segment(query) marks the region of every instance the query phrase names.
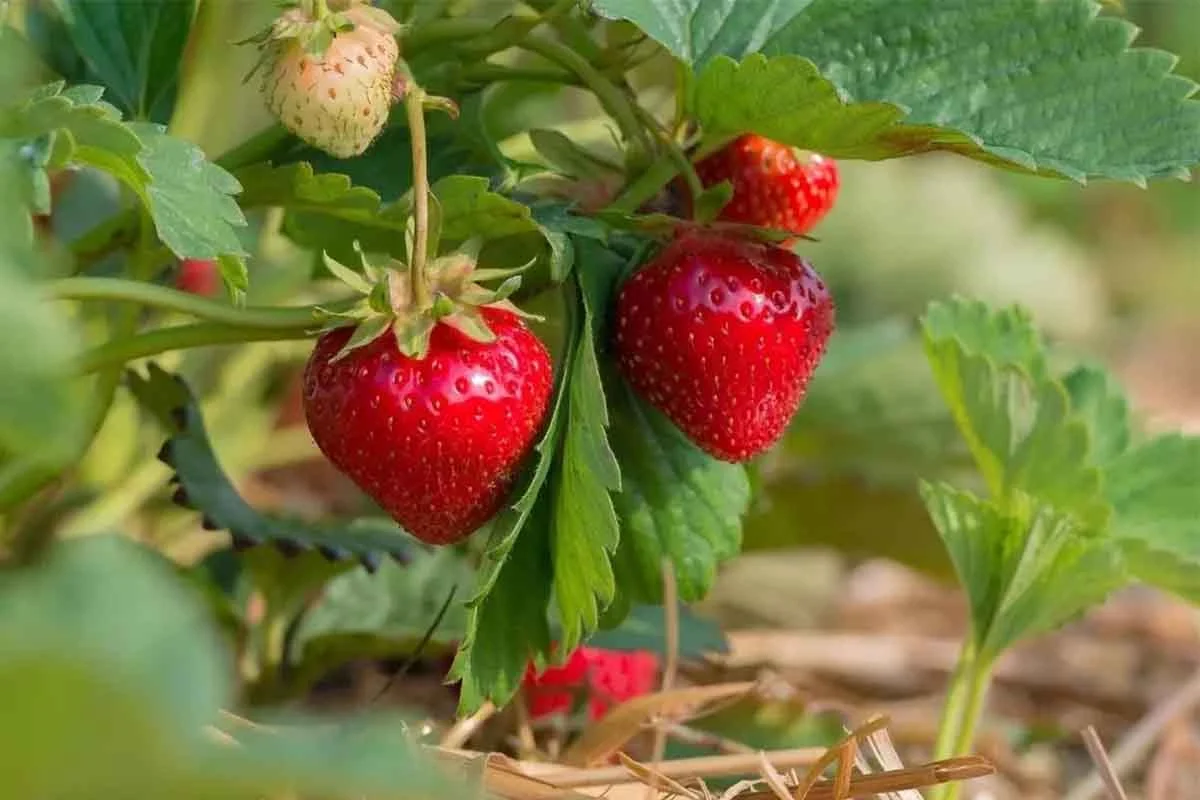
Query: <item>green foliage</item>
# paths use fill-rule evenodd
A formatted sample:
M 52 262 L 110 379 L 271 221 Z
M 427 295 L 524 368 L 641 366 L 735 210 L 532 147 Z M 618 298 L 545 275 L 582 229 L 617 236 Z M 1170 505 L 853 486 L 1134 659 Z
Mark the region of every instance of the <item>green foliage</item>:
M 0 619 L 0 695 L 6 711 L 0 723 L 0 767 L 10 790 L 24 797 L 99 795 L 111 797 L 253 798 L 293 791 L 333 798 L 448 796 L 467 789 L 452 784 L 422 756 L 399 724 L 382 720 L 333 725 L 296 717 L 277 721 L 288 726 L 285 731 L 238 730 L 238 747 L 219 741 L 210 731 L 234 699 L 224 652 L 204 609 L 157 557 L 118 537 L 97 537 L 59 546 L 46 564 L 26 573 L 6 573 L 0 581 L 0 595 L 6 612 Z M 107 727 L 111 735 L 96 736 L 97 730 Z
M 190 31 L 194 10 L 194 3 L 156 0 L 114 3 L 97 3 L 86 0 L 56 0 L 48 3 L 35 3 L 33 13 L 40 23 L 33 28 L 43 35 L 37 38 L 41 50 L 66 79 L 101 82 L 125 114 L 140 120 L 149 120 L 162 124 L 169 122 L 177 93 L 182 56 Z M 87 71 L 81 75 L 80 65 Z
M 635 605 L 621 624 L 614 628 L 598 631 L 588 641 L 589 646 L 618 651 L 651 651 L 665 659 L 669 654 L 666 638 L 667 621 L 664 607 L 660 605 Z M 715 653 L 727 653 L 729 649 L 728 643 L 721 629 L 713 622 L 692 612 L 687 606 L 678 605 L 679 640 L 678 655 L 684 658 L 700 657 Z
M 304 687 L 343 664 L 355 659 L 409 657 L 423 640 L 451 591 L 457 596 L 470 596 L 475 578 L 474 569 L 460 552 L 448 549 L 434 552 L 415 550 L 406 564 L 384 563 L 375 574 L 359 568 L 336 577 L 326 585 L 319 600 L 303 614 L 291 642 L 292 684 Z M 452 603 L 434 630 L 424 655 L 450 651 L 465 632 L 466 611 L 461 603 Z
M 236 546 L 244 549 L 268 544 L 288 556 L 311 550 L 330 562 L 358 559 L 369 569 L 376 569 L 385 554 L 403 560 L 414 542 L 395 525 L 378 526 L 335 522 L 327 525 L 316 525 L 297 519 L 283 519 L 258 513 L 242 497 L 218 463 L 193 394 L 185 382 L 152 364 L 144 377 L 135 373 L 128 374 L 128 384 L 140 403 L 155 416 L 169 434 L 158 456 L 173 469 L 178 486 L 173 497 L 175 503 L 200 511 L 206 529 L 229 531 Z M 299 577 L 300 570 L 286 570 L 291 578 Z
M 1128 48 L 1134 29 L 1125 21 L 1098 16 L 1093 0 L 965 2 L 957 0 L 753 0 L 733 5 L 702 0 L 666 5 L 603 0 L 595 5 L 601 14 L 633 20 L 697 72 L 694 108 L 708 134 L 719 137 L 751 132 L 839 157 L 880 159 L 933 150 L 949 150 L 1000 166 L 1080 180 L 1099 177 L 1138 182 L 1168 176 L 1184 178 L 1200 156 L 1200 103 L 1189 99 L 1196 85 L 1171 72 L 1175 59 L 1162 51 Z M 1066 93 L 1087 100 L 1074 103 L 1061 101 Z

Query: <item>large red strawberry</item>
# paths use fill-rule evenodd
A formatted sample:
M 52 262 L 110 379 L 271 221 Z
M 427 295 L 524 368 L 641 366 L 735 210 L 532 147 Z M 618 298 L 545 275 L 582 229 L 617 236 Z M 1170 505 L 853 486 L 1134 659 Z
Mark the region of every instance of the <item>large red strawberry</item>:
M 698 446 L 717 459 L 742 463 L 776 444 L 802 402 L 810 377 L 821 359 L 835 323 L 834 303 L 824 283 L 808 262 L 786 249 L 709 230 L 685 230 L 621 287 L 616 306 L 615 343 L 620 369 L 635 391 L 663 413 Z
M 546 348 L 502 295 L 516 286 L 507 282 L 499 293 L 483 289 L 472 281 L 473 260 L 458 254 L 435 261 L 431 266 L 433 307 L 419 308 L 412 303 L 406 271 L 388 268 L 380 272 L 363 265 L 376 284 L 351 279 L 367 294 L 356 326 L 335 328 L 321 336 L 305 368 L 303 403 L 309 431 L 323 453 L 411 534 L 429 544 L 450 544 L 467 537 L 502 508 L 543 424 L 552 391 L 552 364 Z
M 531 664 L 527 669 L 522 685 L 531 718 L 536 719 L 555 714 L 569 713 L 577 696 L 586 698 L 589 716 L 593 720 L 600 719 L 614 706 L 633 698 L 647 694 L 654 690 L 658 676 L 659 658 L 649 651 L 619 651 L 583 646 L 574 651 L 562 666 L 550 667 L 538 674 Z
M 803 152 L 757 135 L 747 133 L 697 163 L 695 169 L 705 187 L 729 180 L 734 188 L 732 197 L 719 216 L 719 220 L 774 228 L 789 231 L 799 236 L 808 232 L 833 208 L 841 182 L 836 161 L 818 154 Z
M 263 59 L 267 65 L 262 88 L 268 107 L 290 131 L 308 143 L 336 157 L 349 158 L 365 152 L 386 125 L 391 105 L 400 49 L 394 35 L 400 26 L 385 11 L 366 5 L 353 5 L 347 9 L 315 18 L 306 8 L 292 8 L 279 17 L 268 30 L 251 40 L 263 44 Z

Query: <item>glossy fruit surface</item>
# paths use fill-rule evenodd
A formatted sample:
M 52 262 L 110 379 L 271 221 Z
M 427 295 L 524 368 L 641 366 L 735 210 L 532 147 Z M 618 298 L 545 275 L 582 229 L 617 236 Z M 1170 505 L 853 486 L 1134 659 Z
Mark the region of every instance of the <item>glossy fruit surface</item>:
M 304 373 L 304 412 L 311 434 L 325 456 L 415 537 L 432 544 L 449 544 L 467 537 L 503 507 L 522 465 L 535 442 L 547 412 L 552 388 L 552 365 L 547 349 L 516 315 L 500 309 L 485 308 L 480 311 L 497 338 L 490 344 L 472 340 L 446 323 L 434 326 L 427 355 L 419 360 L 401 354 L 392 335 L 384 335 L 334 361 L 352 333 L 348 327 L 323 334 L 312 353 Z
M 743 135 L 715 153 L 697 162 L 695 169 L 705 187 L 729 180 L 733 187 L 733 197 L 717 218 L 721 221 L 749 224 L 789 231 L 799 236 L 809 232 L 834 207 L 840 186 L 840 178 L 836 161 L 814 153 L 805 153 L 756 135 Z
M 835 324 L 834 304 L 825 284 L 809 263 L 787 249 L 705 231 L 689 231 L 680 235 L 620 287 L 615 318 L 615 343 L 620 370 L 636 392 L 670 419 L 691 441 L 717 459 L 741 463 L 767 450 L 779 440 L 804 398 L 810 378 L 820 361 Z
M 616 651 L 584 646 L 577 649 L 562 666 L 548 668 L 539 674 L 529 667 L 523 681 L 523 689 L 530 714 L 533 719 L 570 712 L 577 697 L 586 697 L 589 719 L 598 720 L 614 706 L 633 698 L 650 693 L 656 688 L 660 663 L 655 653 L 641 651 Z

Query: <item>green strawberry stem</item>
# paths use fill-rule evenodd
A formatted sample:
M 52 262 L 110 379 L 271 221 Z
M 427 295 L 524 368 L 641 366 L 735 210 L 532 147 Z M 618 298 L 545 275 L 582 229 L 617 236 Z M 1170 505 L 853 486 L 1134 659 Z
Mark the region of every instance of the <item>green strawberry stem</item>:
M 247 343 L 251 342 L 308 339 L 314 337 L 314 325 L 287 327 L 242 327 L 210 323 L 194 323 L 167 327 L 112 341 L 86 351 L 79 356 L 75 364 L 76 372 L 83 374 L 123 365 L 131 361 L 168 352 L 214 345 Z
M 939 727 L 939 733 L 935 746 L 934 759 L 940 760 L 968 754 L 973 746 L 977 729 L 990 683 L 994 659 L 981 656 L 969 640 L 963 646 L 952 678 Z M 961 786 L 954 784 L 947 784 L 936 788 L 933 793 L 933 800 L 955 800 L 960 796 Z
M 315 306 L 281 307 L 237 307 L 169 287 L 128 279 L 97 277 L 72 277 L 50 282 L 47 286 L 52 297 L 62 300 L 81 300 L 126 302 L 185 314 L 211 322 L 248 329 L 289 329 L 318 326 L 326 315 Z M 322 307 L 333 311 L 349 309 L 351 301 L 339 301 Z
M 427 144 L 424 115 L 425 92 L 412 81 L 410 72 L 404 77 L 410 82 L 403 99 L 409 125 L 413 168 L 413 200 L 415 223 L 413 251 L 410 255 L 410 272 L 412 297 L 417 308 L 424 309 L 430 305 L 429 289 L 425 269 L 428 245 L 429 221 L 429 188 L 427 154 Z
M 692 207 L 695 211 L 704 188 L 692 162 L 687 156 L 676 140 L 668 133 L 662 130 L 657 120 L 646 110 L 638 105 L 637 110 L 639 115 L 648 127 L 655 132 L 663 147 L 665 154 L 679 174 L 683 176 L 692 200 Z

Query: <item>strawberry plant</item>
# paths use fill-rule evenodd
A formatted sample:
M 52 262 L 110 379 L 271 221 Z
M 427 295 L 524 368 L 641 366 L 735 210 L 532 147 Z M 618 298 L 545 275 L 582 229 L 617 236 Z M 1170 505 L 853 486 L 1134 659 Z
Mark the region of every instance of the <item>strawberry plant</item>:
M 218 0 L 0 1 L 0 194 L 0 499 L 6 563 L 0 606 L 0 775 L 17 797 L 68 797 L 103 785 L 105 796 L 257 796 L 302 785 L 307 796 L 387 796 L 424 789 L 444 797 L 443 774 L 398 744 L 413 739 L 406 725 L 349 722 L 332 730 L 301 714 L 282 718 L 297 734 L 281 740 L 250 731 L 234 752 L 195 737 L 231 706 L 267 716 L 355 658 L 441 657 L 461 715 L 527 697 L 537 715 L 589 704 L 593 716 L 647 690 L 660 663 L 647 643 L 605 648 L 650 607 L 702 601 L 762 510 L 767 460 L 798 453 L 829 481 L 794 505 L 786 523 L 850 531 L 867 500 L 844 492 L 839 470 L 857 456 L 904 487 L 917 516 L 937 531 L 970 606 L 971 632 L 948 691 L 937 757 L 969 753 L 996 659 L 1016 642 L 1056 628 L 1132 581 L 1200 600 L 1199 439 L 1140 428 L 1116 379 L 1049 342 L 1026 310 L 954 296 L 929 302 L 916 334 L 870 328 L 822 265 L 822 226 L 852 188 L 841 168 L 937 153 L 1049 183 L 1186 179 L 1200 162 L 1200 104 L 1166 52 L 1134 46 L 1132 25 L 1090 0 L 759 0 L 447 2 L 312 0 L 233 7 Z M 272 506 L 247 488 L 246 474 L 297 458 L 318 455 L 325 485 L 342 480 L 358 492 L 351 508 Z M 90 747 L 75 720 L 129 719 L 134 734 Z M 896 416 L 912 374 L 923 378 L 928 424 Z M 170 531 L 202 529 L 203 553 L 180 554 Z M 264 409 L 290 378 L 291 422 Z M 880 363 L 898 340 L 912 351 L 895 376 Z

